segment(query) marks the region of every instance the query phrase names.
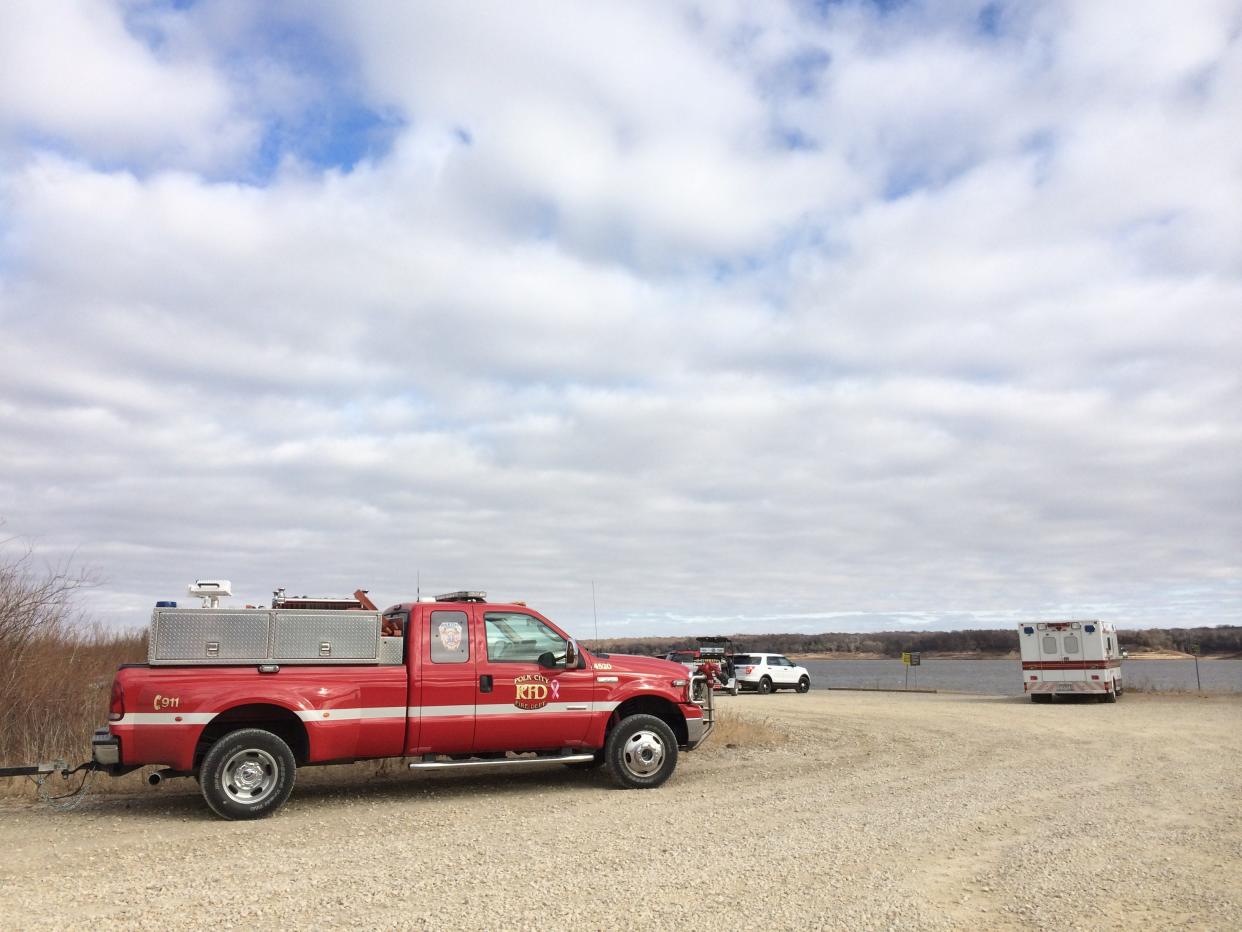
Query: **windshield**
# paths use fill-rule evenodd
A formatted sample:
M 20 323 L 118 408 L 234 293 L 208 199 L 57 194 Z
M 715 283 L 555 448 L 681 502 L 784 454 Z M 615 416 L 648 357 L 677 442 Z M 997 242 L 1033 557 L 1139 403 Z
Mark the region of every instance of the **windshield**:
M 697 660 L 696 654 L 691 651 L 677 651 L 669 654 L 668 659 L 681 663 L 690 663 Z

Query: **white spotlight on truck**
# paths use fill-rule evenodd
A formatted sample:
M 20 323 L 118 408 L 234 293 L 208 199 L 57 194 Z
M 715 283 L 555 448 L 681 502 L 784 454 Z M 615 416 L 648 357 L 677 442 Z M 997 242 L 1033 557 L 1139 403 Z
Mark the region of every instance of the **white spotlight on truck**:
M 231 582 L 227 580 L 199 580 L 188 587 L 188 595 L 201 598 L 203 608 L 218 608 L 221 596 L 231 596 Z

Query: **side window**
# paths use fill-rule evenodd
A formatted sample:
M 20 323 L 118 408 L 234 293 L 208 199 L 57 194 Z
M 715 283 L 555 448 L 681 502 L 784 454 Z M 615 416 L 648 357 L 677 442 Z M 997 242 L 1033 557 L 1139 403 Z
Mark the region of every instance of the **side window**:
M 1043 654 L 1054 655 L 1058 653 L 1057 640 L 1055 636 L 1051 635 L 1045 635 L 1043 639 Z
M 1113 648 L 1112 644 L 1112 640 L 1111 636 L 1106 638 L 1107 650 L 1110 655 Z
M 1079 640 L 1077 636 L 1072 634 L 1067 634 L 1064 639 L 1065 652 L 1068 654 L 1075 654 L 1079 652 Z
M 486 639 L 488 660 L 494 662 L 535 663 L 543 653 L 550 652 L 559 660 L 565 659 L 566 640 L 545 624 L 532 616 L 519 613 L 497 612 L 485 614 Z
M 469 656 L 468 617 L 464 611 L 432 611 L 429 617 L 429 630 L 430 658 L 433 663 L 444 664 L 458 664 L 468 662 Z

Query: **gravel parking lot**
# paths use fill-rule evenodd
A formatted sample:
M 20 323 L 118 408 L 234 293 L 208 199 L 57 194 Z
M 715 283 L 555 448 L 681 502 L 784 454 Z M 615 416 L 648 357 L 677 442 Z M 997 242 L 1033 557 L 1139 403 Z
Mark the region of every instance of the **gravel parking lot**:
M 942 929 L 947 928 L 1240 928 L 1242 920 L 1242 699 L 1127 695 L 1120 703 L 1037 706 L 1017 699 L 946 695 L 817 692 L 721 699 L 723 710 L 763 728 L 733 730 L 747 744 L 731 750 L 720 741 L 686 756 L 671 782 L 657 791 L 615 791 L 603 776 L 566 770 L 382 776 L 359 784 L 324 770 L 300 784 L 289 804 L 270 821 L 225 824 L 210 816 L 188 780 L 129 795 L 96 795 L 75 812 L 59 813 L 16 800 L 0 801 L 0 925 L 6 928 L 84 928 L 102 925 L 157 929 L 244 926 L 410 928 Z

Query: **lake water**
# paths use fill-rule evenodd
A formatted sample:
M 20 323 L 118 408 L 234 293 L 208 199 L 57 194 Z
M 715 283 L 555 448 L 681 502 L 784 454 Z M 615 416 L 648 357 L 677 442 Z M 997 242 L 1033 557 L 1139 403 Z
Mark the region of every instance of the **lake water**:
M 909 669 L 909 687 L 995 695 L 1023 695 L 1022 675 L 1018 659 L 924 659 L 921 665 Z M 799 662 L 808 669 L 814 688 L 835 686 L 900 688 L 906 683 L 905 668 L 900 660 L 808 660 Z M 1195 664 L 1192 660 L 1147 660 L 1122 662 L 1122 678 L 1124 687 L 1133 689 L 1196 690 Z M 1203 691 L 1242 692 L 1242 660 L 1199 660 L 1199 671 Z

